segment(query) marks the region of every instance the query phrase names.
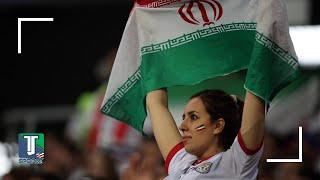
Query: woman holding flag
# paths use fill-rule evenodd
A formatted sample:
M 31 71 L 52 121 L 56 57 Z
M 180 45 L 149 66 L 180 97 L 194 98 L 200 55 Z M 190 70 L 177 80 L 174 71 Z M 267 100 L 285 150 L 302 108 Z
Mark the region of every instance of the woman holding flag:
M 242 102 L 234 96 L 219 90 L 206 90 L 192 96 L 185 108 L 182 117 L 183 121 L 179 128 L 182 134 L 181 136 L 171 114 L 168 109 L 167 95 L 166 90 L 159 89 L 151 92 L 147 95 L 146 102 L 150 115 L 154 134 L 161 152 L 164 158 L 168 175 L 167 179 L 256 179 L 258 172 L 258 165 L 262 152 L 262 145 L 264 134 L 264 105 L 260 98 L 247 91 L 244 106 Z
M 279 91 L 299 76 L 298 62 L 289 33 L 286 10 L 283 0 L 242 0 L 238 1 L 228 0 L 141 0 L 136 2 L 127 23 L 119 48 L 110 78 L 110 84 L 102 108 L 102 112 L 112 117 L 122 120 L 142 132 L 147 115 L 151 118 L 153 131 L 162 155 L 165 160 L 169 179 L 256 179 L 258 172 L 258 163 L 261 156 L 264 133 L 265 108 L 263 103 L 270 103 Z M 169 110 L 166 90 L 160 88 L 182 85 L 190 86 L 209 79 L 237 72 L 246 69 L 245 87 L 247 91 L 244 104 L 234 96 L 218 90 L 207 90 L 194 95 L 187 104 L 182 117 L 183 121 L 178 129 Z

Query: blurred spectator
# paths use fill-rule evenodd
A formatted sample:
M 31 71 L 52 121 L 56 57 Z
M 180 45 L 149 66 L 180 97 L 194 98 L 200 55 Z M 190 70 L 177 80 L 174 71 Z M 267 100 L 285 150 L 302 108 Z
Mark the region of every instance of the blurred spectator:
M 278 168 L 276 170 L 276 179 L 282 179 L 299 180 L 306 180 L 309 178 L 301 176 L 301 170 L 302 164 L 300 163 L 279 163 Z
M 11 171 L 3 177 L 3 180 L 17 180 L 21 178 L 22 177 L 24 177 L 24 179 L 30 179 L 32 174 L 32 172 L 30 168 L 26 167 L 16 167 L 12 169 L 11 170 Z
M 86 92 L 81 95 L 77 103 L 77 112 L 67 126 L 66 133 L 69 138 L 77 144 L 80 148 L 84 149 L 90 153 L 95 152 L 98 148 L 108 152 L 110 156 L 114 157 L 117 172 L 121 172 L 124 166 L 126 165 L 128 157 L 139 143 L 141 139 L 141 134 L 137 131 L 125 124 L 108 116 L 103 115 L 100 110 L 107 86 L 108 77 L 112 68 L 117 50 L 112 48 L 97 64 L 94 73 L 98 81 L 101 82 L 101 86 L 97 88 L 97 90 L 93 92 Z
M 45 140 L 45 159 L 43 165 L 41 165 L 41 169 L 44 173 L 55 174 L 59 175 L 62 179 L 68 177 L 69 173 L 73 171 L 76 168 L 77 164 L 77 158 L 76 154 L 72 153 L 66 144 L 67 143 L 62 143 L 61 140 L 52 134 L 48 133 L 46 133 Z
M 266 160 L 269 158 L 274 158 L 279 156 L 279 145 L 278 145 L 276 140 L 270 133 L 266 132 L 265 134 L 264 143 L 264 150 L 260 161 L 259 170 L 259 174 L 258 179 L 269 180 L 273 180 L 273 173 L 276 164 L 272 163 L 266 163 Z
M 98 179 L 113 180 L 117 180 L 118 178 L 118 176 L 115 167 L 114 161 L 112 157 L 101 151 L 95 151 L 91 153 L 88 153 L 88 155 L 86 159 L 86 164 L 85 168 L 88 175 L 90 177 L 94 179 Z
M 125 169 L 121 176 L 121 180 L 148 180 L 163 179 L 166 175 L 164 167 L 164 162 L 162 156 L 154 139 L 149 139 L 145 138 L 140 145 L 138 150 L 130 156 L 129 163 L 128 167 Z

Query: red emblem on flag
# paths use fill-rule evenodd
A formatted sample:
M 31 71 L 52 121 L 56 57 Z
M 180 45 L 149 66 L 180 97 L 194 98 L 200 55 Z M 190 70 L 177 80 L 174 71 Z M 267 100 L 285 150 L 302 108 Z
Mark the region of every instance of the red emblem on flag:
M 184 4 L 179 8 L 178 12 L 181 18 L 185 21 L 191 24 L 197 25 L 201 24 L 204 26 L 212 24 L 217 21 L 221 18 L 223 13 L 223 9 L 220 3 L 216 0 L 199 0 L 195 1 L 192 1 Z M 199 17 L 195 17 L 194 12 L 193 10 L 197 10 L 201 12 Z

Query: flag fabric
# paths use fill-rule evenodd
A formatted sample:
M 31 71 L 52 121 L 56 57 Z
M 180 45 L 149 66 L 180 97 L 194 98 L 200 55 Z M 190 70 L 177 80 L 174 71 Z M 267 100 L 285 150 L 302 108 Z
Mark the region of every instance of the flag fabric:
M 116 57 L 109 81 L 109 85 L 101 109 L 104 114 L 123 121 L 142 132 L 147 113 L 145 102 L 146 94 L 153 90 L 166 87 L 172 87 L 182 85 L 194 85 L 209 79 L 226 75 L 243 70 L 247 70 L 244 87 L 267 102 L 270 102 L 279 91 L 298 76 L 298 63 L 290 36 L 285 5 L 281 0 L 180 0 L 140 0 L 135 3 L 127 22 Z

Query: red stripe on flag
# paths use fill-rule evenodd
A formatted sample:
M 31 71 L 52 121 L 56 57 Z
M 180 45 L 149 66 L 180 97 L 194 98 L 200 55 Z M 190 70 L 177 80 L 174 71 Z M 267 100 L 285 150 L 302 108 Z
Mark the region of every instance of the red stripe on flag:
M 155 1 L 158 1 L 156 0 L 136 0 L 136 2 L 140 5 L 146 5 Z

